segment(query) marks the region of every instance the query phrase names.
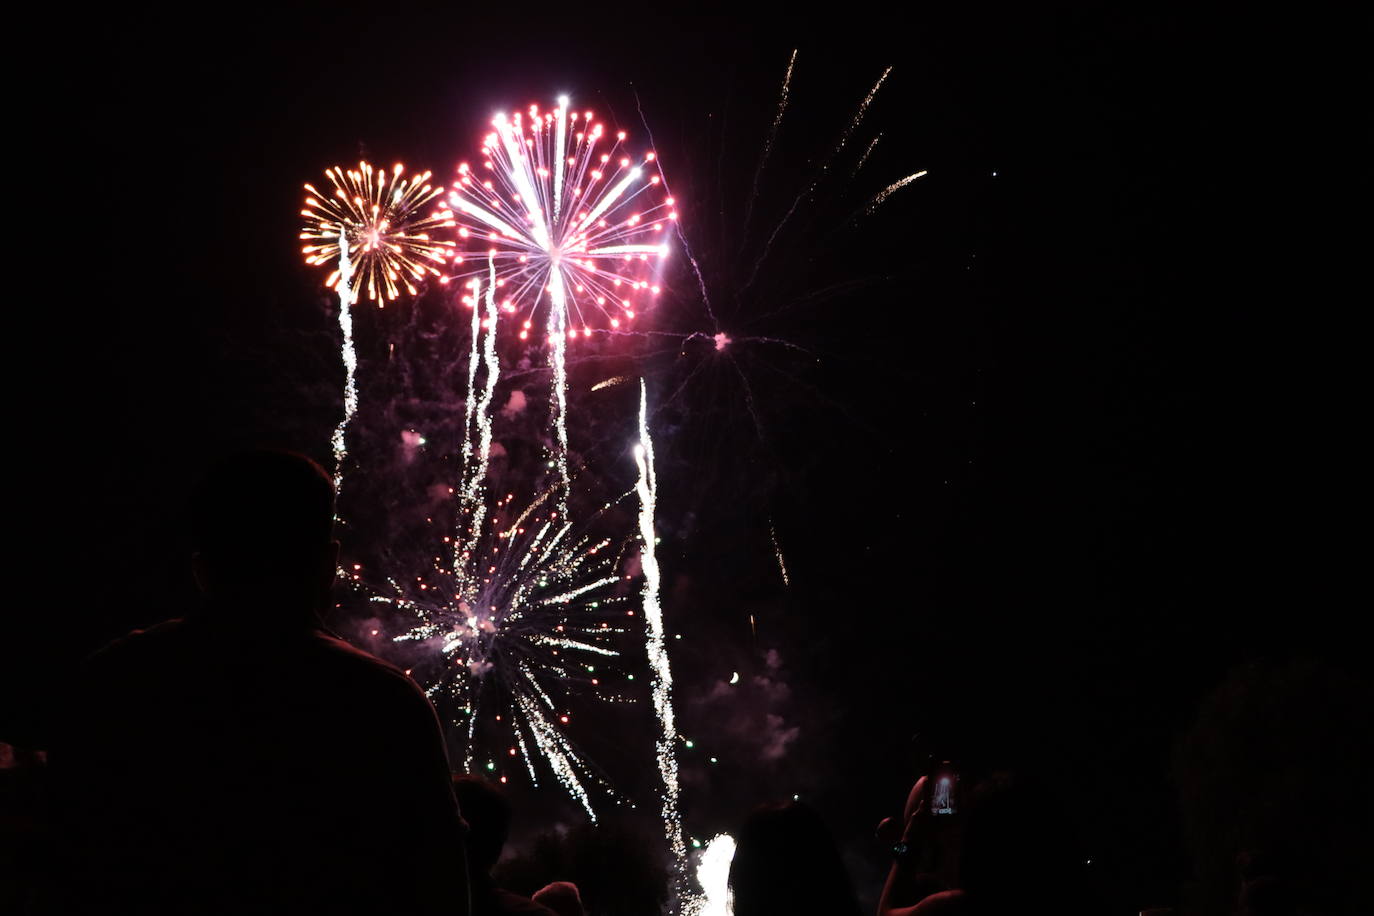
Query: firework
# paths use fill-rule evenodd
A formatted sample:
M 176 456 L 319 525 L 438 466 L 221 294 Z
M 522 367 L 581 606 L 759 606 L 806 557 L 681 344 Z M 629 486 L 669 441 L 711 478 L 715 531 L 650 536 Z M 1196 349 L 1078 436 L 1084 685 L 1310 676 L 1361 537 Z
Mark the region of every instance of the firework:
M 872 139 L 854 168 L 850 178 L 854 178 L 867 162 L 876 148 L 882 137 L 882 133 L 878 132 Z
M 490 273 L 484 297 L 480 280 L 476 278 L 469 281 L 470 295 L 465 301 L 471 300 L 473 312 L 471 332 L 463 457 L 463 479 L 460 497 L 459 525 L 468 527 L 465 536 L 460 529 L 456 544 L 463 545 L 454 550 L 454 575 L 461 575 L 463 567 L 472 557 L 482 530 L 485 514 L 485 486 L 493 436 L 491 410 L 494 393 L 499 374 L 499 363 L 495 347 L 497 313 L 494 295 L 494 263 L 489 263 Z M 476 381 L 479 351 L 483 354 L 485 376 L 483 390 L 478 395 Z M 486 319 L 480 319 L 476 301 L 485 299 Z M 559 501 L 566 515 L 566 499 Z
M 357 358 L 352 333 L 351 284 L 354 271 L 347 231 L 341 229 L 338 242 L 340 306 L 339 313 L 339 322 L 341 334 L 341 359 L 345 368 L 345 379 L 343 401 L 343 414 L 331 437 L 331 445 L 335 459 L 334 474 L 334 487 L 336 495 L 341 486 L 345 460 L 347 456 L 346 441 L 346 431 L 359 406 L 356 382 Z
M 820 326 L 831 317 L 813 314 L 826 301 L 847 298 L 886 275 L 892 266 L 871 263 L 866 239 L 854 231 L 902 190 L 928 175 L 924 170 L 912 172 L 874 193 L 863 189 L 876 171 L 875 154 L 885 134 L 862 135 L 881 92 L 886 92 L 894 68 L 879 68 L 817 157 L 807 141 L 805 162 L 798 161 L 796 144 L 789 147 L 784 124 L 799 97 L 796 82 L 807 67 L 794 49 L 786 59 L 775 111 L 765 129 L 748 193 L 702 203 L 702 209 L 721 213 L 719 230 L 694 234 L 703 224 L 677 225 L 675 245 L 695 280 L 697 294 L 683 304 L 700 302 L 704 315 L 689 307 L 676 307 L 650 332 L 624 332 L 681 343 L 644 358 L 670 357 L 676 379 L 665 385 L 657 410 L 694 401 L 684 413 L 684 428 L 694 427 L 711 441 L 724 441 L 726 422 L 745 412 L 753 429 L 751 440 L 778 461 L 764 423 L 769 401 L 781 380 L 802 383 L 798 367 L 822 359 L 821 342 L 788 339 L 802 326 Z M 749 156 L 727 145 L 722 131 L 718 144 L 684 152 L 686 161 L 740 162 Z M 783 176 L 768 171 L 781 163 L 804 177 L 779 199 L 762 191 Z M 773 546 L 785 584 L 789 576 L 775 535 Z M 642 127 L 653 143 L 651 127 L 641 108 Z M 728 446 L 735 467 L 739 443 Z M 699 188 L 713 183 L 698 175 Z M 796 320 L 807 309 L 804 325 Z
M 639 527 L 643 576 L 642 601 L 648 635 L 647 650 L 652 677 L 653 706 L 660 723 L 660 733 L 656 742 L 657 761 L 663 786 L 661 814 L 674 865 L 674 884 L 680 894 L 687 856 L 682 830 L 679 809 L 679 786 L 676 753 L 677 734 L 671 694 L 672 680 L 659 594 L 660 572 L 656 554 L 655 514 L 657 493 L 653 445 L 648 429 L 647 395 L 642 379 L 639 422 L 640 440 L 633 451 L 638 468 Z
M 339 321 L 342 338 L 342 360 L 345 367 L 344 414 L 331 439 L 335 461 L 334 488 L 340 488 L 346 456 L 346 433 L 359 405 L 356 384 L 357 358 L 353 340 L 351 309 L 363 287 L 377 303 L 399 297 L 398 281 L 413 295 L 418 291 L 410 280 L 440 273 L 434 265 L 442 263 L 455 244 L 450 240 L 431 237 L 431 233 L 454 225 L 452 214 L 439 205 L 426 214 L 421 210 L 442 195 L 444 187 L 431 185 L 428 171 L 410 180 L 399 163 L 389 173 L 362 162 L 357 170 L 345 171 L 337 166 L 325 172 L 333 184 L 332 194 L 323 194 L 307 182 L 305 206 L 299 213 L 308 221 L 300 233 L 306 262 L 315 266 L 337 265 L 326 279 L 326 286 L 337 290 L 340 301 Z
M 907 176 L 893 183 L 884 189 L 871 200 L 865 210 L 866 215 L 872 215 L 895 192 L 928 174 L 927 170 L 922 170 Z
M 843 151 L 853 134 L 862 123 L 874 99 L 893 68 L 888 66 L 860 103 L 854 116 L 839 138 L 834 148 L 822 162 L 814 178 L 794 200 L 790 208 L 773 229 L 744 284 L 745 290 L 752 285 L 781 231 L 795 213 L 800 205 L 814 193 L 823 177 L 827 174 L 833 161 Z M 796 57 L 795 50 L 788 65 L 787 80 L 784 84 L 783 100 L 779 107 L 778 120 L 783 116 L 787 93 L 787 84 L 790 80 Z M 878 141 L 876 137 L 860 161 L 860 167 Z M 772 133 L 776 135 L 776 122 Z
M 730 834 L 719 834 L 708 841 L 702 850 L 695 873 L 701 891 L 700 895 L 688 900 L 684 910 L 685 916 L 729 916 L 731 909 L 729 895 L 729 872 L 736 849 L 735 839 Z
M 352 277 L 342 285 L 343 271 L 337 268 L 325 281 L 355 302 L 365 288 L 369 300 L 381 303 L 399 298 L 401 285 L 412 295 L 418 292 L 412 281 L 442 274 L 438 268 L 449 259 L 456 244 L 445 236 L 454 223 L 453 215 L 443 204 L 444 185 L 432 185 L 430 171 L 408 178 L 401 163 L 389 171 L 361 162 L 358 169 L 346 171 L 337 166 L 325 172 L 334 186 L 331 193 L 322 193 L 309 183 L 304 186 L 308 194 L 301 214 L 307 221 L 299 237 L 309 243 L 301 248 L 309 265 L 325 266 L 339 262 L 345 240 L 352 257 Z
M 790 586 L 790 579 L 782 549 L 777 536 L 776 530 L 771 519 L 769 521 L 769 531 L 777 563 L 784 586 Z
M 754 202 L 758 194 L 759 182 L 787 108 L 793 71 L 798 51 L 794 49 L 789 60 L 782 84 L 777 112 L 760 156 L 744 218 L 744 224 L 747 228 L 751 216 Z
M 537 333 L 534 322 L 540 310 L 547 310 L 545 327 L 554 375 L 550 399 L 557 439 L 556 461 L 565 491 L 568 482 L 566 410 L 566 348 L 569 341 L 626 325 L 662 290 L 656 278 L 668 249 L 668 231 L 677 217 L 673 199 L 665 194 L 655 153 L 633 156 L 623 149 L 624 132 L 610 137 L 591 112 L 570 111 L 565 97 L 549 113 L 532 106 L 527 113 L 498 114 L 483 144 L 478 168 L 463 162 L 447 199 L 457 223 L 462 251 L 454 257 L 454 278 L 472 277 L 493 268 L 491 281 L 500 298 L 500 310 L 520 322 L 518 336 L 524 340 Z
M 592 791 L 597 786 L 609 794 L 611 788 L 568 738 L 569 699 L 587 693 L 604 700 L 617 700 L 606 685 L 621 654 L 617 642 L 627 630 L 615 621 L 637 613 L 622 585 L 623 545 L 584 533 L 553 509 L 553 494 L 547 490 L 522 510 L 513 509 L 513 494 L 496 501 L 462 568 L 453 569 L 438 555 L 425 573 L 405 581 L 392 576 L 368 600 L 398 609 L 410 617 L 410 626 L 393 638 L 403 653 L 407 643 L 415 647 L 411 671 L 456 725 L 467 733 L 465 764 L 470 771 L 476 762 L 478 725 L 499 726 L 508 758 L 519 758 L 536 786 L 544 769 L 596 820 Z

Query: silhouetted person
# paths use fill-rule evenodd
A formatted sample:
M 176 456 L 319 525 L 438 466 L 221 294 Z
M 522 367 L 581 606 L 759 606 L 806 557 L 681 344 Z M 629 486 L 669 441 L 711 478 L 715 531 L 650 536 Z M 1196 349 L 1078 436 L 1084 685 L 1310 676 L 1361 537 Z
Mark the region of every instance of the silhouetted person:
M 472 896 L 472 916 L 505 916 L 509 914 L 527 914 L 531 916 L 557 916 L 552 911 L 529 899 L 495 886 L 491 873 L 501 855 L 509 834 L 512 812 L 509 801 L 497 788 L 479 777 L 471 776 L 456 776 L 453 780 L 454 791 L 468 824 L 468 857 Z
M 855 916 L 861 912 L 851 881 L 833 839 L 819 815 L 809 806 L 796 801 L 762 806 L 751 813 L 735 837 L 736 849 L 729 873 L 729 888 L 735 916 L 795 916 L 799 914 L 826 914 L 830 916 Z
M 397 669 L 322 632 L 317 614 L 327 603 L 337 561 L 337 543 L 332 540 L 333 492 L 329 477 L 309 459 L 281 452 L 253 452 L 226 461 L 206 479 L 193 496 L 194 573 L 205 598 L 202 606 L 183 618 L 132 633 L 100 651 L 86 663 L 51 758 L 70 849 L 69 910 L 111 913 L 466 913 L 467 907 L 461 820 L 453 796 L 441 728 L 425 695 Z
M 1025 912 L 1070 913 L 1093 912 L 1081 873 L 1074 869 L 1075 848 L 1066 825 L 1067 813 L 1053 806 L 1049 795 L 1011 777 L 1001 776 L 984 781 L 970 794 L 961 814 L 933 816 L 927 778 L 921 777 L 911 791 L 904 814 L 905 824 L 879 904 L 878 916 L 994 916 Z M 934 876 L 952 874 L 954 887 L 945 889 Z
M 1374 856 L 1374 784 L 1369 775 L 1374 766 L 1374 731 L 1370 724 L 1374 685 L 1366 670 L 1344 668 L 1319 659 L 1251 662 L 1232 671 L 1201 703 L 1194 723 L 1179 739 L 1175 752 L 1175 781 L 1179 789 L 1180 812 L 1192 868 L 1183 903 L 1185 913 L 1235 912 L 1247 916 L 1374 913 L 1374 885 L 1368 877 L 1368 864 Z

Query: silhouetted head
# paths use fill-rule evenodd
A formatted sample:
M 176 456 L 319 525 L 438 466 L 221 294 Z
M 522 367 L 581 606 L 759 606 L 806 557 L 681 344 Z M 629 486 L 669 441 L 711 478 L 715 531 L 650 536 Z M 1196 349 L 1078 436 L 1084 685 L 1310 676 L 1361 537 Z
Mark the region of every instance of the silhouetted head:
M 470 870 L 472 874 L 488 874 L 499 859 L 508 836 L 512 815 L 511 805 L 503 793 L 480 776 L 454 776 L 454 790 L 462 816 L 469 826 L 467 845 Z
M 850 879 L 831 835 L 818 814 L 810 806 L 797 802 L 764 805 L 752 812 L 736 835 L 736 851 L 730 868 L 729 883 L 734 913 L 738 916 L 760 916 L 764 914 L 809 912 L 851 916 L 860 912 Z
M 303 456 L 288 452 L 261 450 L 243 453 L 222 461 L 209 472 L 193 493 L 191 512 L 195 572 L 200 588 L 213 598 L 244 600 L 300 611 L 304 617 L 320 609 L 326 600 L 337 560 L 337 545 L 332 539 L 334 496 L 332 482 L 318 464 Z

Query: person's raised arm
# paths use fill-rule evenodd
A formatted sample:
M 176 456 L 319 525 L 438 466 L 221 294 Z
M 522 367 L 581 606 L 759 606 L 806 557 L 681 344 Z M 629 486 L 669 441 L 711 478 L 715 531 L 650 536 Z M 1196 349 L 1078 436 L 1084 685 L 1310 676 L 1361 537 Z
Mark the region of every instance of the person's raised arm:
M 925 801 L 926 776 L 921 776 L 913 786 L 909 794 L 900 824 L 890 817 L 878 826 L 878 835 L 881 840 L 893 844 L 893 860 L 879 900 L 877 916 L 913 916 L 922 902 L 944 890 L 935 873 L 944 852 L 940 847 L 932 819 Z

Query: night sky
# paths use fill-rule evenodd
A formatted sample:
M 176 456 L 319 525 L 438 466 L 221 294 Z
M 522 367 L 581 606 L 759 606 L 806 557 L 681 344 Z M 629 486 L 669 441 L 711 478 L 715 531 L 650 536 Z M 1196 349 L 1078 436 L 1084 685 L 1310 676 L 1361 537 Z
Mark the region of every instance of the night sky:
M 9 452 L 21 462 L 10 487 L 12 564 L 4 741 L 42 745 L 45 703 L 76 659 L 130 628 L 178 614 L 193 600 L 182 527 L 186 490 L 216 455 L 264 442 L 327 458 L 341 380 L 332 303 L 296 250 L 300 185 L 333 163 L 402 161 L 443 174 L 473 150 L 491 113 L 570 92 L 639 138 L 649 124 L 695 251 L 715 280 L 716 329 L 685 274 L 650 321 L 675 331 L 783 338 L 802 349 L 741 344 L 728 365 L 708 346 L 663 350 L 640 366 L 661 396 L 692 380 L 657 416 L 666 605 L 683 729 L 721 764 L 683 757 L 687 832 L 704 837 L 729 827 L 754 803 L 796 791 L 819 805 L 855 860 L 883 861 L 865 835 L 899 804 L 926 751 L 966 761 L 970 769 L 1062 767 L 1086 848 L 1132 905 L 1171 899 L 1183 869 L 1168 755 L 1200 699 L 1236 664 L 1261 656 L 1362 657 L 1341 635 L 1354 551 L 1321 516 L 1347 499 L 1350 360 L 1344 330 L 1312 310 L 1364 297 L 1327 291 L 1341 248 L 1307 261 L 1282 240 L 1299 225 L 1331 230 L 1367 204 L 1368 160 L 1338 179 L 1356 148 L 1342 73 L 1299 86 L 1298 39 L 1271 55 L 1232 24 L 1158 14 L 924 15 L 907 22 L 788 25 L 593 13 L 562 22 L 382 10 L 343 19 L 322 6 L 280 18 L 217 8 L 214 23 L 85 20 L 50 43 L 12 148 L 9 186 L 39 223 L 10 264 Z M 747 296 L 732 279 L 809 177 L 887 65 L 895 67 L 853 144 L 884 136 L 854 187 L 839 180 L 803 206 Z M 748 230 L 738 221 L 792 48 L 799 48 L 791 102 Z M 930 172 L 857 226 L 845 219 L 886 184 L 921 168 Z M 749 690 L 738 703 L 704 700 L 736 670 Z M 782 586 L 769 527 L 783 549 L 792 585 Z

